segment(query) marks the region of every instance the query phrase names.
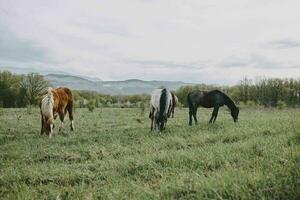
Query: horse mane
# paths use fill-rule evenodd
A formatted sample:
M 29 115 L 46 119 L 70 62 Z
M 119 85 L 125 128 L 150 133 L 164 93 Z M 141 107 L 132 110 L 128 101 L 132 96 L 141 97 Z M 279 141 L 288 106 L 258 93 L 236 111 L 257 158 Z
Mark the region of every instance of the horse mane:
M 160 103 L 160 109 L 159 113 L 158 120 L 162 122 L 163 120 L 164 122 L 165 113 L 167 102 L 167 91 L 165 87 L 164 90 L 163 88 L 161 92 Z
M 238 109 L 237 108 L 235 104 L 231 98 L 224 93 L 218 90 L 216 90 L 222 94 L 225 100 L 225 103 L 231 111 Z
M 53 122 L 54 121 L 53 114 L 54 98 L 53 94 L 53 90 L 50 86 L 47 90 L 47 92 L 44 96 L 41 102 L 41 110 L 42 114 L 48 118 L 47 122 L 48 124 Z

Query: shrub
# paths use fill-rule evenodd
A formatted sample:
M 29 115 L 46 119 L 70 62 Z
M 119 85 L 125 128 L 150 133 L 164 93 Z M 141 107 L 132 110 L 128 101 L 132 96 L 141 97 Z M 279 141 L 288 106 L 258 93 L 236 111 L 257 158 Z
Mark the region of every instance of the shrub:
M 90 100 L 87 105 L 88 110 L 91 112 L 93 112 L 94 108 L 95 110 L 95 105 L 94 101 Z
M 287 104 L 283 101 L 279 100 L 277 103 L 277 107 L 278 109 L 282 109 L 287 107 Z

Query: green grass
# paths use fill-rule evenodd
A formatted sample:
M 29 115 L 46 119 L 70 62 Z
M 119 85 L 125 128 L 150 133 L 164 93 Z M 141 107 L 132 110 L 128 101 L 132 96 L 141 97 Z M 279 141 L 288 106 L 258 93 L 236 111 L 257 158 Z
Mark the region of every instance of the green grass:
M 67 118 L 63 133 L 57 134 L 51 139 L 40 135 L 40 118 L 38 109 L 0 109 L 0 199 L 300 199 L 300 109 L 271 110 L 245 109 L 240 112 L 239 122 L 234 124 L 226 109 L 221 109 L 216 124 L 211 125 L 207 124 L 212 110 L 206 109 L 199 109 L 199 119 L 200 123 L 196 126 L 188 127 L 187 109 L 176 109 L 175 118 L 168 121 L 167 128 L 162 134 L 150 132 L 150 121 L 147 117 L 148 113 L 141 114 L 139 109 L 122 109 L 107 108 L 94 110 L 91 114 L 87 109 L 76 109 L 75 114 L 75 133 L 69 131 L 69 122 Z M 57 133 L 59 124 L 57 119 L 55 132 Z

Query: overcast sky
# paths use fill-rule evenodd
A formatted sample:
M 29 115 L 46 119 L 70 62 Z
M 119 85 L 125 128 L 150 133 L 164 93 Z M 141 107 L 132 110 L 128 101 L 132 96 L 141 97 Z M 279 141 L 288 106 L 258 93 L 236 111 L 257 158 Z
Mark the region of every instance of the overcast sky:
M 234 84 L 246 76 L 250 78 L 259 76 L 300 78 L 300 0 L 294 0 L 205 0 L 109 0 L 105 1 L 97 0 L 68 1 L 62 0 L 25 0 L 0 0 L 0 66 L 7 66 L 39 68 L 59 70 L 82 75 L 95 76 L 105 80 L 122 80 L 135 78 L 146 80 L 178 80 L 188 82 L 222 84 Z

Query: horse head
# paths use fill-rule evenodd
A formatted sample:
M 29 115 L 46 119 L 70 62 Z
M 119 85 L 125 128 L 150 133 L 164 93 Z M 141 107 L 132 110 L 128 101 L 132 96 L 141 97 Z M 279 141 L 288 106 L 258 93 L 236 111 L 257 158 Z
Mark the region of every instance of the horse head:
M 239 110 L 239 107 L 236 107 L 236 109 L 232 109 L 231 111 L 231 115 L 235 123 L 236 122 L 238 121 Z
M 49 118 L 45 117 L 44 126 L 44 127 L 46 134 L 50 136 L 52 134 L 55 127 L 55 123 L 53 122 L 55 122 L 53 118 L 51 117 Z

